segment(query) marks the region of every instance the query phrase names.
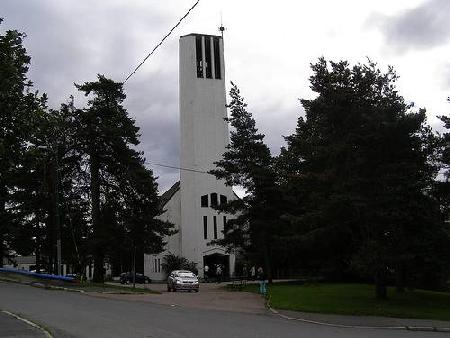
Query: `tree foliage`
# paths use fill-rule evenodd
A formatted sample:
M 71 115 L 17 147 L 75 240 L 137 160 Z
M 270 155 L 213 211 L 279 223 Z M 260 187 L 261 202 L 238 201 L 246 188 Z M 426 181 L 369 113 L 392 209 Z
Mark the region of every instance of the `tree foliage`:
M 311 88 L 319 95 L 314 100 L 301 100 L 306 113 L 305 118 L 299 117 L 296 133 L 286 138 L 288 144 L 279 157 L 284 188 L 292 203 L 289 216 L 302 246 L 310 249 L 310 255 L 330 268 L 340 272 L 353 269 L 373 275 L 377 286 L 377 295 L 382 298 L 386 296 L 386 283 L 390 272 L 395 272 L 401 285 L 405 283 L 405 274 L 408 269 L 417 271 L 426 266 L 436 255 L 431 248 L 440 232 L 441 220 L 438 205 L 430 193 L 438 168 L 436 164 L 436 138 L 426 123 L 425 110 L 414 111 L 397 92 L 395 85 L 397 76 L 391 67 L 386 73 L 381 72 L 374 63 L 350 67 L 346 61 L 328 63 L 323 57 L 312 67 Z
M 87 96 L 91 95 L 87 108 L 82 111 L 80 118 L 80 139 L 83 140 L 81 147 L 86 156 L 89 169 L 89 176 L 92 230 L 92 245 L 94 256 L 94 281 L 103 281 L 103 266 L 106 252 L 112 252 L 117 248 L 111 248 L 109 244 L 113 240 L 117 227 L 125 239 L 125 243 L 116 243 L 120 246 L 128 246 L 134 250 L 138 249 L 138 258 L 143 259 L 143 253 L 149 251 L 156 252 L 161 251 L 163 246 L 162 237 L 171 234 L 171 225 L 155 219 L 160 213 L 158 204 L 157 187 L 152 171 L 145 168 L 143 154 L 133 149 L 139 142 L 138 128 L 129 116 L 122 103 L 125 98 L 121 83 L 117 83 L 99 74 L 97 82 L 89 82 L 75 86 Z
M 249 112 L 237 86 L 232 83 L 230 93 L 231 101 L 229 105 L 230 116 L 227 120 L 232 128 L 230 135 L 230 143 L 222 159 L 216 163 L 217 169 L 210 171 L 219 179 L 223 179 L 228 186 L 240 186 L 245 189 L 246 195 L 241 199 L 231 201 L 219 209 L 234 214 L 234 218 L 228 221 L 224 230 L 224 238 L 214 242 L 229 248 L 239 248 L 256 256 L 259 261 L 263 262 L 270 279 L 272 267 L 271 256 L 271 246 L 279 230 L 277 226 L 280 222 L 279 216 L 281 211 L 279 207 L 280 195 L 277 188 L 273 159 L 269 149 L 263 141 L 264 135 L 258 132 L 255 121 Z
M 195 262 L 190 261 L 184 257 L 175 255 L 176 254 L 169 253 L 163 257 L 163 261 L 161 265 L 162 268 L 164 272 L 168 275 L 173 271 L 178 270 L 187 270 L 193 272 L 194 274 L 198 274 L 198 270 L 197 265 Z
M 31 91 L 32 85 L 27 76 L 30 58 L 23 46 L 23 39 L 26 35 L 15 30 L 9 30 L 0 35 L 0 267 L 3 263 L 3 258 L 13 247 L 11 246 L 13 242 L 19 243 L 23 240 L 29 241 L 28 229 L 14 209 L 16 204 L 13 195 L 20 165 L 27 147 L 28 136 L 33 127 L 36 114 L 45 107 L 46 97 Z M 20 236 L 24 237 L 19 240 Z
M 85 267 L 93 261 L 95 265 L 94 276 L 97 281 L 103 281 L 103 266 L 105 261 L 113 262 L 115 270 L 130 269 L 132 255 L 137 252 L 139 271 L 143 270 L 143 252 L 160 252 L 164 246 L 163 238 L 173 233 L 171 224 L 158 220 L 157 216 L 161 213 L 157 192 L 157 184 L 152 171 L 146 168 L 143 154 L 134 149 L 139 143 L 138 128 L 122 105 L 125 96 L 121 84 L 99 75 L 97 81 L 76 85 L 77 89 L 90 96 L 86 109 L 76 108 L 72 97 L 57 110 L 46 108 L 46 96 L 32 91 L 32 83 L 26 78 L 30 60 L 22 43 L 25 35 L 16 31 L 8 31 L 0 37 L 0 260 L 2 265 L 4 254 L 35 254 L 37 258 L 37 269 L 43 268 L 50 272 L 56 272 L 56 239 L 61 233 L 63 262 L 73 267 L 76 272 L 82 273 Z

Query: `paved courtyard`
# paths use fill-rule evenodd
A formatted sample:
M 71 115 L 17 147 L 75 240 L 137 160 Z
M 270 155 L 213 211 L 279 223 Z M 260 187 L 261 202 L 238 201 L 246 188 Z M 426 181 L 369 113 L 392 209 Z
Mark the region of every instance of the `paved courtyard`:
M 267 312 L 263 297 L 256 294 L 245 292 L 229 292 L 224 290 L 225 284 L 209 283 L 201 283 L 199 293 L 185 291 L 171 292 L 167 292 L 166 284 L 153 284 L 137 285 L 137 287 L 149 289 L 160 292 L 162 294 L 139 294 L 135 295 L 131 294 L 96 294 L 97 297 L 107 298 L 121 300 L 138 301 L 142 302 L 201 309 L 206 309 L 223 310 L 237 312 L 254 313 L 258 314 Z

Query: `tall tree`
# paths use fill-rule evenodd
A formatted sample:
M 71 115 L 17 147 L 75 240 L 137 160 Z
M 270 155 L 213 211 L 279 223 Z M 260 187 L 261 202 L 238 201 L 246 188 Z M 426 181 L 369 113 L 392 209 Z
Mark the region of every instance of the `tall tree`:
M 223 179 L 228 186 L 240 186 L 245 189 L 246 195 L 241 199 L 230 201 L 223 207 L 218 207 L 223 211 L 235 214 L 235 218 L 227 221 L 224 231 L 224 238 L 215 242 L 229 248 L 240 248 L 251 254 L 255 255 L 263 263 L 268 277 L 272 278 L 271 248 L 278 229 L 280 211 L 279 206 L 280 196 L 276 184 L 276 175 L 273 169 L 273 159 L 269 149 L 263 141 L 264 135 L 258 132 L 255 121 L 251 113 L 247 111 L 247 106 L 236 85 L 232 83 L 230 93 L 231 101 L 228 107 L 231 113 L 227 120 L 232 127 L 229 144 L 222 160 L 216 162 L 217 169 L 210 171 L 219 179 Z
M 21 227 L 21 220 L 11 211 L 14 204 L 11 194 L 15 187 L 16 172 L 20 167 L 23 154 L 27 146 L 28 136 L 34 120 L 34 114 L 45 107 L 46 97 L 31 92 L 32 84 L 27 77 L 30 59 L 23 45 L 24 34 L 14 30 L 9 30 L 0 35 L 0 266 L 3 266 L 3 258 L 11 249 L 10 244 L 15 239 L 13 235 L 18 233 L 17 229 Z
M 122 244 L 139 248 L 140 252 L 162 247 L 162 238 L 171 233 L 171 225 L 154 219 L 159 213 L 157 198 L 157 186 L 151 171 L 145 168 L 143 155 L 132 148 L 139 143 L 138 128 L 128 114 L 122 103 L 125 98 L 122 85 L 100 75 L 97 82 L 90 82 L 75 86 L 87 96 L 92 94 L 88 104 L 88 108 L 82 112 L 79 133 L 80 139 L 84 140 L 83 148 L 88 158 L 90 190 L 92 237 L 92 246 L 94 261 L 94 281 L 102 283 L 104 276 L 103 271 L 105 256 L 115 235 L 111 230 L 115 227 L 120 226 L 127 238 L 131 238 L 132 244 L 124 243 Z
M 299 117 L 296 133 L 286 138 L 289 147 L 281 150 L 280 161 L 285 190 L 293 203 L 290 207 L 290 219 L 301 239 L 301 243 L 337 271 L 353 268 L 369 272 L 374 276 L 377 297 L 385 298 L 388 273 L 394 270 L 398 276 L 413 262 L 419 263 L 427 255 L 426 250 L 433 244 L 421 245 L 418 234 L 425 236 L 432 242 L 431 229 L 439 229 L 439 216 L 435 201 L 429 194 L 437 169 L 432 160 L 435 154 L 435 138 L 427 124 L 424 110 L 414 111 L 397 92 L 395 85 L 397 76 L 391 67 L 384 74 L 372 63 L 351 67 L 344 61 L 333 63 L 322 58 L 312 66 L 311 88 L 319 95 L 314 100 L 301 100 L 306 113 L 305 118 Z

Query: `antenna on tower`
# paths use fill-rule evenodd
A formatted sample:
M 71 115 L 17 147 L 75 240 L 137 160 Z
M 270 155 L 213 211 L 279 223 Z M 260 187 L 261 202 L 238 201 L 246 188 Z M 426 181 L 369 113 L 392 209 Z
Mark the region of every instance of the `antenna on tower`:
M 223 37 L 223 32 L 225 31 L 225 27 L 223 25 L 222 16 L 222 12 L 220 12 L 220 21 L 221 23 L 219 28 L 218 29 L 221 33 L 222 39 Z

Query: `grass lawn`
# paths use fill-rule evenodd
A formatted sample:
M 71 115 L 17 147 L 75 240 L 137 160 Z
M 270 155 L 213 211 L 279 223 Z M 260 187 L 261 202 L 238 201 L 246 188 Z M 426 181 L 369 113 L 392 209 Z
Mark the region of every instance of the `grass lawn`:
M 308 312 L 340 314 L 355 315 L 368 315 L 394 317 L 450 320 L 450 293 L 442 292 L 435 292 L 422 290 L 406 291 L 402 293 L 397 293 L 394 288 L 388 288 L 388 300 L 377 300 L 374 296 L 374 286 L 365 284 L 307 284 L 303 285 L 287 284 L 277 284 L 269 286 L 269 303 L 272 308 Z M 257 292 L 257 285 L 248 285 L 247 291 Z

